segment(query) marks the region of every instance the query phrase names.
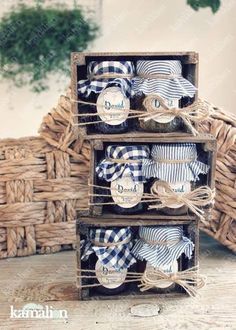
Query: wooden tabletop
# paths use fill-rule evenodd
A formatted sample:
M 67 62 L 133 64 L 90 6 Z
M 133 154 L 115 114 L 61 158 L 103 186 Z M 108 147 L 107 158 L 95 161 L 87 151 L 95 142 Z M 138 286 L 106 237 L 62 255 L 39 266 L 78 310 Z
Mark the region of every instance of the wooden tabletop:
M 150 300 L 128 299 L 113 301 L 97 301 L 81 302 L 77 301 L 77 291 L 75 285 L 75 272 L 76 266 L 75 251 L 71 251 L 48 255 L 41 255 L 9 259 L 0 261 L 0 329 L 75 329 L 79 330 L 86 329 L 120 329 L 124 330 L 175 329 L 236 329 L 236 256 L 228 250 L 210 238 L 202 234 L 201 242 L 200 271 L 207 276 L 207 284 L 201 291 L 201 295 L 196 298 L 183 297 L 163 299 L 159 297 Z M 10 319 L 10 305 L 15 309 L 21 309 L 28 303 L 35 303 L 55 309 L 66 310 L 68 314 L 68 319 L 55 318 L 42 320 L 38 319 Z M 159 315 L 145 318 L 130 315 L 130 307 L 142 303 L 158 304 L 161 310 Z

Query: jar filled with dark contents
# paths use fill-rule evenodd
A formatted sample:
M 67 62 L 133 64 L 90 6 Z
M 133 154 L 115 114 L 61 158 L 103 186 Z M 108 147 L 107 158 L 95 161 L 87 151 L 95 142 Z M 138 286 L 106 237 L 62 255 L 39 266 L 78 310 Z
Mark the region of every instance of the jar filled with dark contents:
M 193 242 L 188 238 L 183 236 L 183 230 L 182 226 L 143 226 L 139 228 L 139 238 L 136 242 L 131 252 L 138 261 L 138 272 L 145 273 L 145 277 L 151 280 L 154 284 L 150 290 L 165 293 L 176 289 L 176 284 L 166 279 L 162 279 L 160 282 L 160 278 L 155 272 L 155 270 L 159 270 L 164 273 L 171 274 L 184 270 L 182 268 L 181 257 L 183 254 L 190 259 L 191 259 L 194 246 Z
M 149 147 L 145 145 L 122 146 L 112 145 L 107 147 L 106 152 L 106 158 L 99 163 L 96 168 L 96 172 L 102 185 L 106 184 L 111 190 L 107 190 L 110 198 L 104 197 L 104 201 L 107 202 L 106 208 L 118 214 L 136 214 L 145 211 L 147 208 L 147 204 L 142 201 L 143 195 L 145 191 L 145 179 L 142 173 L 142 167 L 143 161 L 149 158 Z
M 192 143 L 167 143 L 163 144 L 152 145 L 151 155 L 151 159 L 147 161 L 143 167 L 143 175 L 148 179 L 154 179 L 152 186 L 151 184 L 150 192 L 155 195 L 168 193 L 168 187 L 170 187 L 177 195 L 186 194 L 193 190 L 197 187 L 197 183 L 200 174 L 208 174 L 209 166 L 198 160 L 198 157 L 196 144 Z M 188 207 L 183 202 L 175 201 L 177 202 L 160 209 L 163 213 L 171 215 L 179 215 L 188 213 Z
M 173 114 L 164 114 L 165 108 L 170 109 L 174 108 L 178 113 L 178 109 L 187 103 L 189 106 L 189 102 L 194 96 L 196 91 L 196 87 L 192 85 L 189 81 L 182 76 L 182 66 L 180 61 L 172 60 L 153 60 L 143 61 L 137 61 L 136 76 L 133 80 L 132 95 L 135 95 L 135 108 L 146 111 L 147 114 L 158 109 L 163 111 L 163 115 L 159 116 L 151 115 L 153 116 L 146 116 L 140 117 L 139 122 L 141 128 L 146 131 L 165 133 L 179 131 L 183 129 L 183 122 L 181 118 Z M 181 98 L 186 101 L 181 102 Z M 165 107 L 163 106 L 162 102 L 164 103 Z
M 135 271 L 135 265 L 136 261 L 130 251 L 133 245 L 132 240 L 132 232 L 130 227 L 120 228 L 116 227 L 114 228 L 106 228 L 90 229 L 88 239 L 82 256 L 82 260 L 85 261 L 89 269 L 94 271 L 94 273 L 87 273 L 93 276 L 89 281 L 90 285 L 98 284 L 98 286 L 91 287 L 98 292 L 107 295 L 111 295 L 118 294 L 128 289 L 129 285 L 126 281 L 128 271 Z
M 96 132 L 106 134 L 123 133 L 129 131 L 129 126 L 134 124 L 134 119 L 129 122 L 128 120 L 129 110 L 131 106 L 131 82 L 134 72 L 134 67 L 132 62 L 128 61 L 107 61 L 97 62 L 93 61 L 88 64 L 87 71 L 87 79 L 78 81 L 79 113 L 85 115 L 79 117 L 81 123 L 84 123 L 87 127 L 88 132 L 94 133 Z

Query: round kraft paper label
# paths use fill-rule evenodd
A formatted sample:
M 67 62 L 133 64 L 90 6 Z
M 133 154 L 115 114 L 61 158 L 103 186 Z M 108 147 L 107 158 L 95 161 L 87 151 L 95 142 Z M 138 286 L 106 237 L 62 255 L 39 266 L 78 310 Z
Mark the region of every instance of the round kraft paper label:
M 146 274 L 150 280 L 154 281 L 158 281 L 158 284 L 155 285 L 156 288 L 166 288 L 170 287 L 173 283 L 172 281 L 169 281 L 165 279 L 160 280 L 160 278 L 155 274 L 155 270 L 160 270 L 166 273 L 174 273 L 178 272 L 178 262 L 175 260 L 172 264 L 164 265 L 160 267 L 153 267 L 151 264 L 147 262 L 145 272 L 146 270 Z
M 154 118 L 154 122 L 155 121 L 159 123 L 168 123 L 172 121 L 175 117 L 174 115 L 165 115 L 167 116 L 163 116 Z M 172 99 L 174 100 L 165 100 L 166 105 L 170 108 L 178 108 L 179 106 L 179 101 L 176 99 Z M 158 108 L 163 109 L 163 113 L 165 111 L 157 99 L 154 99 L 153 102 L 152 106 L 155 108 Z
M 110 125 L 118 125 L 124 122 L 128 117 L 130 105 L 130 102 L 128 98 L 123 95 L 120 88 L 118 87 L 108 87 L 101 92 L 97 99 L 97 112 L 102 121 Z
M 111 194 L 112 198 L 117 205 L 123 208 L 131 208 L 135 206 L 141 201 L 143 194 L 144 188 L 144 184 L 140 182 L 134 182 L 131 176 L 125 176 L 111 182 Z
M 109 267 L 103 266 L 99 259 L 96 263 L 95 267 L 95 271 L 98 282 L 104 287 L 108 288 L 109 289 L 113 289 L 117 288 L 122 285 L 126 278 L 127 273 L 127 269 L 116 270 L 116 269 Z
M 187 193 L 191 191 L 191 183 L 189 182 L 179 182 L 177 183 L 169 183 L 170 187 L 178 194 L 182 194 Z M 185 204 L 181 203 L 175 203 L 177 204 L 172 204 L 168 205 L 168 208 L 179 208 L 183 206 Z M 159 187 L 158 188 L 158 192 L 159 190 L 162 194 L 163 193 L 165 192 L 165 188 L 161 186 Z

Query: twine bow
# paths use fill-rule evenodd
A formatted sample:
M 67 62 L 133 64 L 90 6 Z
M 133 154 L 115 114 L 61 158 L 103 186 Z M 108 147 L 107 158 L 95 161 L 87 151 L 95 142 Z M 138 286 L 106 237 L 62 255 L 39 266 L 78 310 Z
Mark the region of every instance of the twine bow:
M 193 125 L 193 123 L 199 123 L 205 120 L 209 117 L 210 113 L 210 109 L 208 105 L 204 101 L 198 100 L 190 105 L 183 108 L 170 108 L 165 102 L 163 98 L 158 95 L 149 95 L 144 98 L 143 105 L 147 110 L 147 113 L 140 116 L 140 119 L 146 121 L 151 119 L 155 119 L 164 117 L 167 115 L 172 115 L 181 118 L 193 135 L 198 135 L 198 131 L 196 129 Z M 160 103 L 161 107 L 159 108 L 154 107 L 153 104 L 156 99 Z M 164 107 L 164 112 L 163 110 Z
M 143 292 L 153 288 L 158 288 L 164 281 L 168 281 L 171 283 L 175 283 L 182 287 L 191 297 L 194 297 L 198 294 L 197 290 L 201 288 L 205 285 L 205 278 L 198 273 L 198 265 L 183 271 L 179 271 L 175 273 L 166 273 L 158 269 L 148 270 L 147 272 L 145 269 L 144 273 L 128 272 L 126 278 L 123 282 L 124 283 L 140 282 L 138 286 L 141 292 Z M 77 278 L 81 282 L 76 284 L 79 289 L 86 288 L 91 288 L 101 286 L 103 285 L 101 283 L 87 284 L 82 284 L 81 281 L 83 279 L 96 279 L 96 271 L 89 269 L 83 269 L 77 268 Z
M 155 181 L 151 188 L 151 194 L 148 194 L 147 198 L 153 198 L 153 201 L 161 204 L 150 205 L 148 209 L 160 209 L 176 203 L 185 205 L 203 221 L 204 221 L 204 211 L 198 207 L 209 205 L 213 200 L 215 195 L 215 191 L 211 189 L 207 186 L 202 186 L 197 188 L 192 191 L 186 193 L 180 194 L 176 193 L 170 186 L 167 182 L 163 181 Z M 157 190 L 159 187 L 163 187 L 164 191 Z
M 158 288 L 162 283 L 167 281 L 171 283 L 175 283 L 181 286 L 191 297 L 195 297 L 197 294 L 197 289 L 202 288 L 205 284 L 204 277 L 198 273 L 198 266 L 196 266 L 183 271 L 179 271 L 175 273 L 171 273 L 163 272 L 162 270 L 153 268 L 153 270 L 145 270 L 141 278 L 141 282 L 138 286 L 142 292 L 156 287 Z
M 164 99 L 157 95 L 149 95 L 144 98 L 143 104 L 146 110 L 124 108 L 123 111 L 128 113 L 128 118 L 124 117 L 124 120 L 132 119 L 137 118 L 145 121 L 158 118 L 166 117 L 166 115 L 172 115 L 181 118 L 185 124 L 194 136 L 198 135 L 199 133 L 192 123 L 199 123 L 207 119 L 211 113 L 211 109 L 207 103 L 201 100 L 197 100 L 192 104 L 186 107 L 182 108 L 169 108 L 165 103 Z M 108 117 L 114 115 L 120 115 L 122 119 L 121 111 L 114 110 L 113 111 L 109 111 L 109 115 L 106 111 L 101 111 L 99 114 L 102 115 L 107 116 L 106 122 L 112 121 L 115 119 Z M 85 122 L 80 122 L 78 123 L 72 122 L 72 126 L 83 126 L 92 125 L 104 122 L 103 120 L 99 119 Z M 97 117 L 98 113 L 94 113 L 71 113 L 72 117 Z M 76 103 L 88 105 L 96 107 L 98 105 L 94 102 L 91 102 L 71 99 L 71 101 Z M 153 100 L 158 100 L 162 107 L 158 108 L 153 106 Z M 105 107 L 104 105 L 100 104 L 101 107 Z

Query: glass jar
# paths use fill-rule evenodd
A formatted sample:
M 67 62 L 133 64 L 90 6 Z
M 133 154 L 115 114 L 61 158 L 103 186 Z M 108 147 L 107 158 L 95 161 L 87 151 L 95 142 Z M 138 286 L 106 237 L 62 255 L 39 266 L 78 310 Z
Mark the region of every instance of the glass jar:
M 182 270 L 181 256 L 185 253 L 185 256 L 191 259 L 194 246 L 193 242 L 188 238 L 183 236 L 183 230 L 182 226 L 143 226 L 139 228 L 139 236 L 131 252 L 138 261 L 138 272 L 146 272 L 147 277 L 154 280 L 156 279 L 155 270 L 160 270 L 165 273 L 176 273 Z M 176 287 L 175 283 L 167 280 L 163 280 L 159 283 L 149 290 L 160 292 L 173 291 Z
M 128 61 L 109 61 L 97 62 L 91 61 L 87 67 L 88 75 L 88 80 L 82 80 L 78 81 L 78 93 L 80 101 L 92 103 L 95 105 L 79 103 L 79 112 L 86 115 L 79 120 L 84 123 L 93 123 L 86 126 L 89 133 L 117 134 L 127 132 L 129 129 L 128 117 L 131 104 L 130 98 L 131 94 L 131 79 L 133 75 L 134 68 L 132 62 Z M 97 116 L 88 116 L 89 113 L 93 114 L 97 114 Z M 133 123 L 131 118 L 131 127 Z
M 209 171 L 209 166 L 197 160 L 198 157 L 196 144 L 190 143 L 167 143 L 165 144 L 152 145 L 151 155 L 152 159 L 148 160 L 143 167 L 143 174 L 147 180 L 151 178 L 155 179 L 150 186 L 150 192 L 151 192 L 156 181 L 157 183 L 154 194 L 165 193 L 167 184 L 177 194 L 184 194 L 188 193 L 196 188 L 200 173 L 201 174 L 205 174 Z M 165 207 L 157 210 L 169 215 L 177 215 L 186 214 L 188 211 L 188 207 L 181 202 L 177 202 Z M 156 204 L 154 202 L 149 204 Z
M 94 290 L 105 295 L 116 295 L 128 289 L 129 283 L 124 282 L 126 281 L 128 271 L 135 271 L 135 265 L 136 261 L 134 257 L 131 255 L 130 250 L 133 244 L 131 240 L 132 234 L 130 227 L 124 228 L 115 228 L 107 229 L 103 228 L 95 229 L 91 229 L 89 235 L 88 245 L 91 245 L 85 249 L 85 254 L 83 254 L 82 259 L 86 259 L 88 260 L 87 264 L 89 269 L 94 271 L 93 276 L 89 282 L 90 285 L 101 284 L 93 287 Z
M 196 87 L 192 85 L 189 81 L 182 76 L 182 65 L 180 61 L 173 60 L 151 60 L 145 61 L 141 60 L 137 61 L 136 72 L 136 76 L 133 80 L 132 93 L 136 98 L 135 108 L 147 111 L 158 109 L 163 109 L 163 113 L 165 110 L 160 102 L 160 98 L 169 109 L 174 108 L 181 108 L 185 102 L 181 102 L 181 99 L 188 100 L 193 99 L 196 91 Z M 165 133 L 179 131 L 183 129 L 183 123 L 182 119 L 174 115 L 169 114 L 146 120 L 145 122 L 141 117 L 139 121 L 142 129 L 147 131 Z M 152 96 L 152 100 L 149 105 L 150 109 L 145 107 L 143 103 L 147 96 Z
M 189 210 L 187 206 L 185 204 L 181 203 L 176 203 L 174 204 L 168 206 L 170 207 L 164 207 L 160 209 L 161 212 L 168 215 L 180 215 L 187 214 Z M 196 186 L 196 182 L 177 182 L 175 183 L 168 183 L 171 189 L 177 193 L 175 194 L 180 194 L 187 193 L 195 189 L 197 185 Z M 161 187 L 160 186 L 159 191 L 163 193 L 165 189 Z M 158 182 L 158 180 L 155 180 L 153 182 L 154 185 L 156 181 Z
M 112 145 L 107 147 L 106 152 L 106 158 L 100 162 L 96 168 L 97 175 L 103 185 L 110 181 L 110 189 L 109 193 L 111 198 L 104 198 L 104 201 L 107 201 L 107 207 L 109 210 L 118 214 L 134 214 L 143 212 L 147 209 L 147 205 L 142 201 L 143 193 L 146 192 L 145 181 L 142 172 L 142 161 L 149 158 L 149 147 L 145 145 L 129 146 L 122 146 Z
M 139 119 L 139 122 L 140 128 L 144 130 L 149 132 L 153 132 L 166 133 L 179 131 L 182 129 L 183 125 L 182 119 L 178 117 L 176 117 L 172 115 L 165 115 L 167 116 L 157 119 L 150 119 L 146 121 Z M 143 104 L 143 103 L 145 99 L 145 95 L 142 93 L 141 95 L 137 97 L 135 104 L 136 104 L 135 108 L 139 109 L 147 111 L 147 110 Z M 167 105 L 171 108 L 175 107 L 176 108 L 180 107 L 179 106 L 179 101 L 177 100 L 172 100 L 168 99 L 170 100 L 165 100 Z M 157 98 L 156 100 L 153 100 L 153 108 L 160 108 L 161 106 Z

